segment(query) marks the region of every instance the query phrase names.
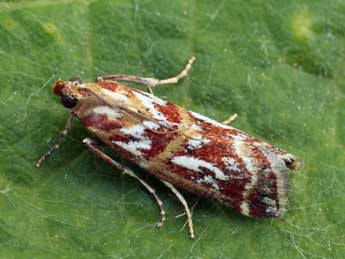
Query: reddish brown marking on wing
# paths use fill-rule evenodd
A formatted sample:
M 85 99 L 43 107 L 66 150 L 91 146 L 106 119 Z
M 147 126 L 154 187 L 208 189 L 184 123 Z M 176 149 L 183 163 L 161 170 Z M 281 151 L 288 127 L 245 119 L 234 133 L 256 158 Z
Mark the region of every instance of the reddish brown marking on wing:
M 178 106 L 174 105 L 176 104 L 169 103 L 166 105 L 161 105 L 155 104 L 155 108 L 159 111 L 166 117 L 168 121 L 176 123 L 180 123 L 181 121 L 181 117 L 179 113 Z
M 198 120 L 196 120 L 202 129 L 204 129 L 204 134 L 213 136 L 217 137 L 221 137 L 225 139 L 228 139 L 227 136 L 235 136 L 242 132 L 234 128 L 226 129 L 228 128 L 217 127 L 217 126 L 204 121 Z M 243 133 L 246 135 L 248 134 Z
M 114 119 L 110 119 L 106 117 L 108 116 L 101 114 L 93 114 L 81 119 L 81 121 L 87 128 L 91 127 L 96 129 L 106 131 L 110 131 L 114 129 L 117 129 L 122 127 L 122 125 L 121 121 Z
M 134 96 L 133 91 L 132 89 L 126 86 L 120 84 L 114 81 L 101 81 L 96 83 L 98 84 L 98 85 L 105 89 L 115 92 L 120 92 L 125 93 L 127 97 L 131 97 Z
M 96 83 L 103 88 L 107 89 L 114 92 L 120 88 L 120 86 L 117 82 L 111 81 L 100 81 Z
M 178 134 L 176 133 L 165 133 L 169 131 L 169 129 L 164 129 L 164 128 L 157 131 L 160 133 L 156 133 L 150 130 L 146 129 L 146 134 L 145 134 L 152 142 L 152 148 L 143 152 L 144 154 L 145 159 L 149 160 L 150 158 L 155 156 L 164 151 L 168 144 L 176 138 Z
M 227 169 L 221 158 L 227 157 L 234 157 L 242 166 L 241 160 L 233 152 L 231 148 L 231 142 L 224 139 L 224 135 L 215 135 L 210 132 L 203 134 L 206 139 L 212 140 L 209 144 L 202 145 L 200 148 L 190 149 L 187 144 L 184 149 L 174 154 L 174 156 L 187 156 L 195 158 L 211 163 L 222 171 L 225 175 L 229 176 L 229 180 L 226 181 L 215 179 L 215 173 L 206 168 L 200 167 L 202 173 L 187 169 L 169 162 L 169 167 L 174 172 L 178 172 L 178 174 L 183 176 L 184 178 L 195 182 L 196 180 L 201 179 L 205 176 L 209 175 L 213 177 L 215 182 L 220 188 L 219 192 L 223 196 L 223 201 L 229 204 L 236 209 L 240 211 L 240 206 L 245 185 L 249 182 L 251 176 L 244 167 L 241 168 L 242 176 L 244 177 L 233 178 L 234 172 Z M 212 185 L 203 183 L 205 190 L 204 196 L 212 196 L 215 190 Z

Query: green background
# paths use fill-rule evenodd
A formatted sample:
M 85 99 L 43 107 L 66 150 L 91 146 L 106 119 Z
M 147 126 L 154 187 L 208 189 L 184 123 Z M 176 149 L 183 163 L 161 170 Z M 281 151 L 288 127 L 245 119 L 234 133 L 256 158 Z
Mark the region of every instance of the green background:
M 20 0 L 0 2 L 0 258 L 232 258 L 344 258 L 345 250 L 345 158 L 345 97 L 345 1 L 255 0 L 131 1 L 105 1 L 49 0 L 29 1 Z M 155 94 L 220 121 L 236 112 L 239 116 L 234 126 L 287 150 L 304 160 L 304 169 L 292 174 L 292 188 L 288 211 L 284 218 L 260 220 L 247 218 L 210 201 L 186 194 L 189 205 L 199 201 L 194 209 L 195 241 L 189 238 L 188 229 L 181 230 L 185 222 L 185 217 L 174 218 L 184 210 L 172 194 L 161 184 L 141 170 L 136 170 L 142 177 L 155 186 L 165 205 L 168 216 L 166 224 L 161 230 L 154 225 L 159 219 L 159 211 L 152 197 L 134 180 L 119 173 L 91 154 L 80 142 L 90 134 L 77 121 L 61 149 L 39 169 L 34 168 L 35 162 L 54 142 L 65 123 L 67 112 L 50 90 L 54 80 L 79 76 L 85 81 L 93 81 L 96 75 L 111 73 L 123 73 L 163 78 L 175 75 L 193 54 L 197 60 L 188 78 L 176 86 L 157 88 Z

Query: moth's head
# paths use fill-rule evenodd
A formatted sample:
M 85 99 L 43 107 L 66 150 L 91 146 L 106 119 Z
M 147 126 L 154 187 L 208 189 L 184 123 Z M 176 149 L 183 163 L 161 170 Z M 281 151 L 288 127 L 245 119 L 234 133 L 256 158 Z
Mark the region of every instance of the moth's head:
M 75 107 L 77 105 L 78 101 L 78 86 L 83 83 L 82 82 L 79 78 L 73 78 L 66 81 L 62 80 L 57 80 L 55 83 L 53 87 L 53 91 L 55 95 L 59 96 L 61 98 L 61 102 L 65 107 L 70 109 Z

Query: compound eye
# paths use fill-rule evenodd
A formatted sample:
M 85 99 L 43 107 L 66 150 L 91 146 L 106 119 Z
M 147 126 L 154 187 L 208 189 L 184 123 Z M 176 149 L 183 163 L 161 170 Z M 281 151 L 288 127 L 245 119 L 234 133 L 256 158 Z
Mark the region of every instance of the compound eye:
M 61 103 L 67 108 L 72 108 L 76 106 L 78 100 L 77 99 L 72 97 L 68 95 L 62 94 L 61 97 Z

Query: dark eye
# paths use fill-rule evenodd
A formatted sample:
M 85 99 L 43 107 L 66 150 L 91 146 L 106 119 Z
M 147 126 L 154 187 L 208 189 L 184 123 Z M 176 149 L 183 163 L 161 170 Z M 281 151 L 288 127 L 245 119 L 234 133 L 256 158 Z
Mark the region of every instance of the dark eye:
M 65 94 L 61 95 L 61 103 L 67 108 L 71 108 L 75 107 L 77 103 L 77 99 L 74 98 L 68 95 L 63 95 Z

